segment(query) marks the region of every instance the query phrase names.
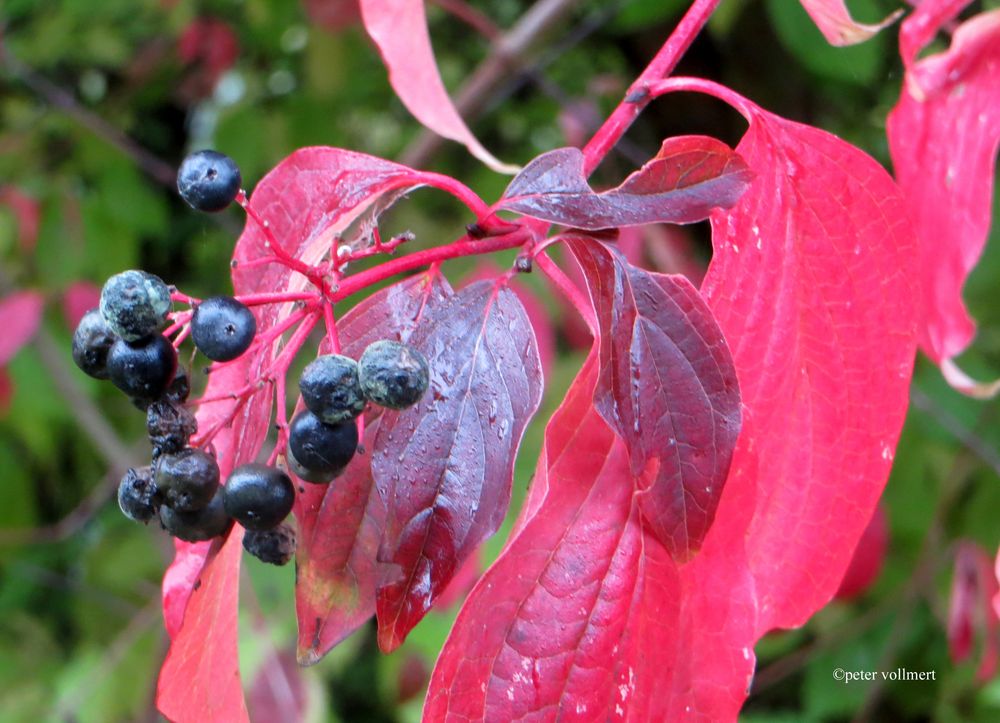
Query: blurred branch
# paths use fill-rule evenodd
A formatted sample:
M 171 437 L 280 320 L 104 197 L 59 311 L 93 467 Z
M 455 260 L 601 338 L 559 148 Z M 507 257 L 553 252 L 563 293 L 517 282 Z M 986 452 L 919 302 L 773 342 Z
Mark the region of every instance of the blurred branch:
M 148 175 L 160 184 L 173 188 L 177 172 L 172 166 L 154 155 L 100 117 L 82 106 L 71 93 L 59 87 L 23 63 L 12 55 L 2 40 L 2 28 L 0 28 L 0 63 L 10 77 L 18 81 L 53 107 L 62 111 L 86 128 L 133 159 L 136 164 Z
M 54 719 L 66 721 L 77 720 L 82 703 L 93 694 L 94 689 L 124 658 L 129 651 L 145 633 L 150 631 L 160 618 L 160 601 L 158 595 L 132 616 L 127 624 L 104 651 L 98 663 L 94 665 L 70 687 L 64 691 L 55 705 L 53 715 Z M 160 637 L 165 637 L 161 627 Z
M 928 395 L 914 385 L 911 389 L 910 400 L 914 407 L 925 413 L 934 420 L 946 431 L 1000 476 L 1000 455 L 991 445 L 964 426 L 962 422 Z

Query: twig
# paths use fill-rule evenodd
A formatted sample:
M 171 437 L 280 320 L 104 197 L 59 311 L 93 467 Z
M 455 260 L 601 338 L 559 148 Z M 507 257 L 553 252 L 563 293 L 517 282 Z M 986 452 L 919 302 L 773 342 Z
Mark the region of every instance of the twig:
M 173 188 L 175 183 L 176 171 L 172 166 L 154 155 L 100 117 L 79 104 L 73 95 L 59 87 L 24 64 L 9 52 L 4 43 L 0 40 L 0 61 L 11 76 L 22 83 L 52 106 L 61 110 L 99 137 L 121 150 L 132 158 L 146 174 L 161 184 Z
M 989 467 L 993 470 L 995 474 L 1000 475 L 1000 455 L 985 441 L 963 425 L 956 417 L 917 387 L 913 386 L 910 392 L 910 399 L 913 406 L 926 414 Z

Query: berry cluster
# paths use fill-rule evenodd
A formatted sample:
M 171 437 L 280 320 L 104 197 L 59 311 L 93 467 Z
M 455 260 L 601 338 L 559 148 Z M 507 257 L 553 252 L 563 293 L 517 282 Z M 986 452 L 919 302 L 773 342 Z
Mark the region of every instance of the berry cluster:
M 199 301 L 166 285 L 161 279 L 144 271 L 130 270 L 111 277 L 103 286 L 99 307 L 86 312 L 74 334 L 72 352 L 77 366 L 92 377 L 109 380 L 147 414 L 147 430 L 152 449 L 151 465 L 126 471 L 118 490 L 119 505 L 126 516 L 144 524 L 156 517 L 168 533 L 187 542 L 205 541 L 226 533 L 234 521 L 245 527 L 244 549 L 265 562 L 285 565 L 295 553 L 296 529 L 284 521 L 294 505 L 295 488 L 287 473 L 273 465 L 250 463 L 235 468 L 223 485 L 211 442 L 219 427 L 198 435 L 197 420 L 189 408 L 207 399 L 188 401 L 190 385 L 186 371 L 178 366 L 177 347 L 189 334 L 197 350 L 216 363 L 235 361 L 256 344 L 273 343 L 281 333 L 260 335 L 251 305 L 289 301 L 288 295 L 271 294 L 237 297 L 218 296 Z M 279 438 L 273 462 L 283 450 L 288 469 L 305 482 L 327 484 L 344 471 L 359 446 L 358 420 L 369 402 L 391 409 L 402 409 L 417 403 L 429 386 L 428 361 L 414 347 L 387 339 L 372 343 L 357 361 L 341 354 L 321 355 L 305 367 L 298 384 L 305 408 L 287 425 L 287 439 Z M 207 150 L 188 156 L 178 173 L 178 190 L 186 202 L 197 210 L 219 212 L 237 197 L 245 206 L 238 167 L 228 157 Z M 174 301 L 191 303 L 191 310 L 172 312 Z M 232 389 L 234 401 L 246 394 Z

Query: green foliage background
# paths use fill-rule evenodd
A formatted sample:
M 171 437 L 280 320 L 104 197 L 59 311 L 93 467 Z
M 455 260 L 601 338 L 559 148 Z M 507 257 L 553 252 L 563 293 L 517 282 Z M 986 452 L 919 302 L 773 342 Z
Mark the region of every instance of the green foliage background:
M 119 514 L 112 496 L 123 467 L 148 457 L 142 418 L 117 392 L 78 373 L 69 359 L 69 330 L 58 305 L 66 286 L 77 279 L 97 283 L 125 268 L 142 267 L 196 295 L 229 292 L 228 259 L 243 218 L 235 211 L 211 218 L 189 211 L 170 188 L 169 174 L 189 150 L 213 146 L 237 159 L 248 187 L 297 146 L 325 143 L 396 159 L 421 131 L 390 91 L 376 51 L 356 24 L 331 33 L 312 23 L 300 4 L 286 0 L 49 0 L 6 0 L 0 8 L 0 185 L 11 184 L 38 200 L 42 214 L 37 247 L 28 254 L 18 246 L 16 219 L 0 207 L 0 295 L 16 288 L 38 288 L 50 299 L 42 335 L 9 365 L 16 391 L 0 426 L 0 721 L 154 721 L 155 677 L 166 646 L 159 610 L 158 583 L 173 548 L 161 532 L 132 525 Z M 892 539 L 884 571 L 874 587 L 855 602 L 831 604 L 802 629 L 768 637 L 758 647 L 760 676 L 744 714 L 747 721 L 925 720 L 988 721 L 1000 719 L 1000 681 L 975 682 L 975 660 L 956 665 L 949 660 L 944 628 L 955 540 L 969 539 L 996 551 L 1000 428 L 995 403 L 973 402 L 949 390 L 934 367 L 919 360 L 911 410 L 885 498 Z M 888 164 L 883 122 L 898 93 L 901 74 L 893 29 L 854 49 L 832 49 L 793 0 L 726 0 L 678 71 L 719 79 L 777 112 L 836 132 Z M 682 0 L 578 1 L 572 13 L 532 56 L 529 73 L 512 72 L 488 99 L 474 129 L 503 160 L 522 162 L 566 142 L 560 120 L 567 107 L 582 107 L 599 121 L 658 47 L 687 3 Z M 433 613 L 391 657 L 376 654 L 371 628 L 362 630 L 317 666 L 300 673 L 310 721 L 416 721 L 422 695 L 400 702 L 400 675 L 429 670 L 455 614 Z M 242 594 L 242 658 L 248 687 L 269 658 L 294 646 L 293 574 L 248 560 Z M 684 95 L 652 106 L 597 175 L 605 183 L 622 177 L 670 134 L 701 131 L 736 143 L 743 121 L 715 101 Z M 177 59 L 177 39 L 193 19 L 222 18 L 240 39 L 240 57 L 210 97 L 196 101 L 182 91 L 198 72 Z M 1000 261 L 997 233 L 969 284 L 967 299 L 982 331 L 962 364 L 983 378 L 1000 375 L 1000 305 L 994 292 Z M 455 88 L 489 52 L 490 43 L 431 3 L 432 31 L 446 83 Z M 390 230 L 413 229 L 419 240 L 453 239 L 470 219 L 438 195 L 421 191 L 389 216 Z M 524 496 L 540 446 L 543 425 L 583 358 L 562 336 L 543 411 L 528 432 L 515 478 L 515 505 Z M 447 144 L 425 166 L 455 175 L 492 200 L 507 182 Z M 831 679 L 833 668 L 936 670 L 936 682 L 846 686 Z M 503 28 L 513 25 L 529 4 L 521 0 L 488 0 L 474 5 Z M 122 452 L 112 458 L 95 443 L 86 410 L 97 409 Z M 889 0 L 851 2 L 861 20 L 875 20 L 896 8 Z M 688 229 L 700 263 L 710 255 L 705 227 Z M 562 313 L 548 291 L 535 286 L 562 330 Z M 487 545 L 487 558 L 497 553 L 510 525 Z M 470 267 L 459 263 L 450 270 L 458 280 Z

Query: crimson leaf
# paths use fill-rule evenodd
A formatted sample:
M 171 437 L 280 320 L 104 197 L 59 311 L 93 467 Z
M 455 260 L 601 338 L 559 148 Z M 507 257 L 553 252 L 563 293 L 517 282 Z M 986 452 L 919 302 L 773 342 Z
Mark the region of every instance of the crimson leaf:
M 799 625 L 834 595 L 886 482 L 907 406 L 918 313 L 914 287 L 914 237 L 900 192 L 886 172 L 868 155 L 831 134 L 775 116 L 719 86 L 698 84 L 737 106 L 750 124 L 737 149 L 757 175 L 749 190 L 734 208 L 712 216 L 714 254 L 702 289 L 733 353 L 744 404 L 755 420 L 756 452 L 760 460 L 758 497 L 747 543 L 757 590 L 760 631 Z M 719 513 L 714 525 L 730 523 Z
M 742 159 L 722 142 L 705 136 L 680 136 L 665 140 L 658 154 L 616 188 L 600 193 L 595 193 L 587 183 L 582 152 L 575 148 L 562 148 L 542 154 L 526 166 L 510 183 L 497 207 L 559 224 L 590 230 L 660 222 L 689 223 L 705 219 L 713 208 L 730 206 L 738 200 L 752 176 Z
M 629 264 L 616 250 L 590 239 L 578 239 L 569 243 L 585 274 L 598 320 L 600 366 L 594 406 L 624 441 L 629 452 L 632 476 L 639 477 L 649 463 L 656 462 L 650 483 L 637 498 L 638 507 L 656 535 L 675 558 L 685 558 L 699 547 L 713 520 L 740 429 L 740 399 L 735 367 L 722 333 L 701 295 L 685 277 L 651 273 Z
M 471 154 L 495 170 L 508 173 L 517 169 L 502 163 L 489 153 L 473 135 L 459 115 L 444 86 L 435 60 L 428 29 L 423 0 L 360 0 L 362 19 L 367 32 L 378 47 L 389 73 L 389 80 L 398 97 L 410 112 L 425 126 L 441 136 L 464 144 Z
M 932 359 L 944 365 L 968 346 L 976 331 L 962 302 L 961 289 L 984 248 L 990 226 L 995 162 L 1000 142 L 1000 87 L 995 83 L 1000 62 L 1000 10 L 984 13 L 960 25 L 953 34 L 950 50 L 917 60 L 915 56 L 949 18 L 954 3 L 925 2 L 903 23 L 900 42 L 907 73 L 899 101 L 889 117 L 887 130 L 896 177 L 907 198 L 919 241 L 920 277 L 923 282 L 926 321 L 920 337 L 921 346 Z M 973 384 L 956 383 L 964 391 L 977 392 Z
M 463 608 L 435 666 L 423 720 L 683 720 L 734 720 L 753 670 L 753 656 L 745 641 L 754 634 L 752 587 L 742 540 L 752 508 L 752 478 L 729 480 L 722 505 L 733 524 L 726 528 L 713 527 L 699 556 L 680 567 L 650 533 L 636 507 L 638 481 L 632 476 L 624 443 L 612 432 L 592 405 L 598 358 L 593 353 L 548 426 L 530 501 L 503 553 L 477 584 Z M 745 448 L 733 473 L 754 467 Z
M 843 0 L 799 0 L 829 43 L 835 46 L 851 45 L 865 41 L 893 22 L 902 14 L 902 10 L 896 11 L 877 24 L 869 24 L 859 23 L 853 20 Z
M 372 471 L 380 493 L 387 506 L 387 518 L 379 556 L 385 570 L 376 596 L 380 646 L 387 651 L 396 648 L 430 607 L 477 545 L 495 531 L 507 512 L 515 456 L 526 425 L 540 402 L 542 377 L 536 341 L 524 308 L 514 292 L 487 280 L 471 284 L 431 311 L 409 340 L 427 356 L 431 370 L 430 387 L 422 402 L 402 412 L 386 411 L 382 417 L 372 457 Z
M 329 485 L 303 484 L 297 497 L 295 511 L 300 531 L 297 555 L 296 606 L 299 628 L 297 656 L 301 664 L 313 664 L 375 613 L 376 558 L 386 510 L 372 483 L 370 456 L 357 454 L 344 473 Z M 369 343 L 379 339 L 408 340 L 422 315 L 444 301 L 452 292 L 442 275 L 429 273 L 412 277 L 377 292 L 350 310 L 337 324 L 343 353 L 357 359 Z M 371 424 L 371 415 L 367 415 L 365 446 L 371 448 L 378 422 Z

